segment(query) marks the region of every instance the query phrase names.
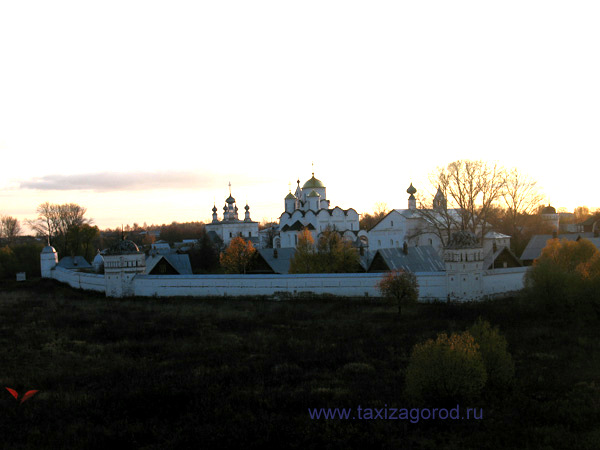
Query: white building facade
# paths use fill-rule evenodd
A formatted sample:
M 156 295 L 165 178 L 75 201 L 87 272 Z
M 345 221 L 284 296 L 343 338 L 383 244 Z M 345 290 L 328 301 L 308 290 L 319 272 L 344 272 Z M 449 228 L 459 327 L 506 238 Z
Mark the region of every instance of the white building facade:
M 279 235 L 274 238 L 274 247 L 289 248 L 296 247 L 298 240 L 298 234 L 305 229 L 309 230 L 315 242 L 318 240 L 320 234 L 327 230 L 337 231 L 347 240 L 353 243 L 357 243 L 361 237 L 366 237 L 366 232 L 359 229 L 359 215 L 353 208 L 345 209 L 338 207 L 331 208 L 326 195 L 326 188 L 323 182 L 315 178 L 314 173 L 311 178 L 300 188 L 300 180 L 297 181 L 297 187 L 293 195 L 290 191 L 284 200 L 284 210 L 279 219 Z
M 461 222 L 460 210 L 447 208 L 447 200 L 439 188 L 433 200 L 432 209 L 417 209 L 415 196 L 416 190 L 411 183 L 407 191 L 409 195 L 407 209 L 393 209 L 372 228 L 368 232 L 368 247 L 370 251 L 374 251 L 386 248 L 402 248 L 405 242 L 409 246 L 432 246 L 441 256 L 451 234 L 461 230 L 459 226 Z M 487 232 L 482 242 L 484 255 L 503 247 L 510 247 L 510 236 L 494 232 Z

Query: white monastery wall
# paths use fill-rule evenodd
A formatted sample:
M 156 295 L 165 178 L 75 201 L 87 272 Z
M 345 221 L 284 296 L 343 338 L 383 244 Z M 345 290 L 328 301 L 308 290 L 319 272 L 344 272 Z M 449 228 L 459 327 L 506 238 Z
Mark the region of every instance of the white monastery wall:
M 51 276 L 58 281 L 68 284 L 74 288 L 97 291 L 100 292 L 106 292 L 106 284 L 104 275 L 79 272 L 59 267 L 55 267 L 51 272 Z
M 139 275 L 135 277 L 134 282 L 136 295 L 143 296 L 233 296 L 256 295 L 272 295 L 278 292 L 286 292 L 292 294 L 304 292 L 310 292 L 318 294 L 330 294 L 342 296 L 381 296 L 375 284 L 381 279 L 381 274 L 304 274 L 282 275 L 191 275 L 187 276 L 175 275 Z
M 131 281 L 133 294 L 137 296 L 155 296 L 159 297 L 178 296 L 233 296 L 272 295 L 278 292 L 285 292 L 293 295 L 304 292 L 311 292 L 317 294 L 329 294 L 341 296 L 358 296 L 381 297 L 376 285 L 383 273 L 359 273 L 350 274 L 225 275 L 135 275 Z M 524 287 L 524 278 L 527 267 L 489 270 L 483 273 L 483 296 L 495 296 L 520 290 Z M 106 281 L 104 275 L 84 273 L 57 267 L 51 271 L 52 278 L 76 288 L 102 292 L 106 292 Z M 448 276 L 446 272 L 425 272 L 416 274 L 419 286 L 420 301 L 446 300 L 448 293 Z
M 484 271 L 483 276 L 483 294 L 489 296 L 493 296 L 521 290 L 524 286 L 525 275 L 529 267 L 518 267 L 516 268 L 504 268 Z

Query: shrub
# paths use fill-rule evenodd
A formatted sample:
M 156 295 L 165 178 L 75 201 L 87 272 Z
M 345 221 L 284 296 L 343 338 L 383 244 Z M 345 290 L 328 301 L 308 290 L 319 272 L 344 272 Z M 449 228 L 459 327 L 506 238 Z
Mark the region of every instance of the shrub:
M 398 302 L 398 313 L 401 314 L 401 307 L 407 305 L 416 303 L 418 299 L 418 286 L 416 277 L 413 273 L 395 270 L 386 273 L 378 283 L 378 287 L 383 296 L 392 301 Z
M 468 401 L 477 398 L 487 379 L 484 363 L 477 344 L 469 331 L 461 334 L 453 334 L 449 337 L 444 333 L 440 334 L 435 341 L 431 339 L 414 347 L 410 358 L 406 376 L 406 392 L 411 398 L 439 405 L 454 404 L 461 401 Z
M 479 346 L 479 350 L 482 356 L 487 375 L 487 384 L 491 389 L 502 390 L 510 386 L 513 383 L 515 367 L 511 356 L 507 349 L 507 341 L 499 332 L 497 327 L 492 328 L 490 323 L 479 318 L 475 324 L 468 330 Z

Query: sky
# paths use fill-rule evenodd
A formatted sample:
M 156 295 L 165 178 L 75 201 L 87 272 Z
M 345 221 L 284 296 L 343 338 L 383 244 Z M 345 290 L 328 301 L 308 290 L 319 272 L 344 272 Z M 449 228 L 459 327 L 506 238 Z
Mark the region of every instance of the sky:
M 600 4 L 596 1 L 417 1 L 171 1 L 0 1 L 0 214 L 33 220 L 39 203 L 76 203 L 87 208 L 87 217 L 101 228 L 130 224 L 209 221 L 214 203 L 221 214 L 229 183 L 240 208 L 248 202 L 253 220 L 276 220 L 283 211 L 285 194 L 311 177 L 311 172 L 326 185 L 330 204 L 371 213 L 379 201 L 394 209 L 407 207 L 406 187 L 412 182 L 421 194 L 433 191 L 427 177 L 438 168 L 458 159 L 480 159 L 516 168 L 535 179 L 551 205 L 571 210 L 577 206 L 600 207 L 596 193 L 600 140 Z

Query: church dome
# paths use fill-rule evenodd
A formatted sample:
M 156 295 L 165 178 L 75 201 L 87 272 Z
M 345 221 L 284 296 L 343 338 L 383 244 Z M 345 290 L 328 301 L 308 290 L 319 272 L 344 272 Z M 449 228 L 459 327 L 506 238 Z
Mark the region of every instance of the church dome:
M 319 180 L 314 177 L 314 172 L 312 176 L 303 186 L 302 189 L 310 189 L 321 188 L 325 188 L 325 185 Z
M 112 246 L 107 249 L 106 254 L 110 255 L 114 255 L 132 253 L 139 253 L 140 251 L 137 245 L 133 241 L 125 239 L 122 239 Z
M 417 191 L 411 183 L 409 187 L 406 192 L 411 195 L 414 195 Z
M 48 245 L 44 247 L 42 251 L 43 254 L 48 253 L 56 253 L 56 251 L 52 246 Z
M 556 214 L 556 209 L 553 207 L 549 205 L 543 208 L 541 213 L 544 214 Z
M 291 192 L 286 195 L 285 200 L 295 200 L 295 197 Z
M 320 195 L 314 190 L 307 196 L 310 197 L 319 197 Z
M 235 197 L 234 199 L 231 195 L 226 199 L 226 203 L 230 204 L 235 203 Z

